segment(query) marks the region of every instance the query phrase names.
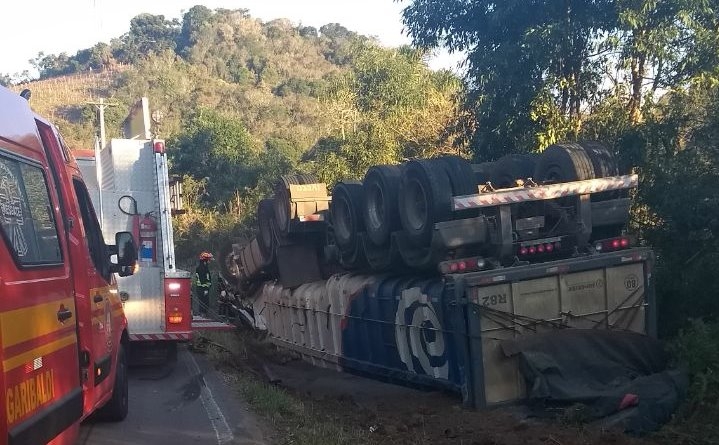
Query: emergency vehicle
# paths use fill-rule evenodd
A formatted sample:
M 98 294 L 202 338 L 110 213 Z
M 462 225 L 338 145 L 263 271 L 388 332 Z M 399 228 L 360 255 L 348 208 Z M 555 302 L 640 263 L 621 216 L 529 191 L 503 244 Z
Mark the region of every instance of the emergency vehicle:
M 76 152 L 77 161 L 87 184 L 93 204 L 98 209 L 100 224 L 105 237 L 117 231 L 131 231 L 138 241 L 138 267 L 133 276 L 118 279 L 118 284 L 129 326 L 129 337 L 134 351 L 145 350 L 143 354 L 159 352 L 163 356 L 175 353 L 177 343 L 191 339 L 192 324 L 191 301 L 191 273 L 177 268 L 174 249 L 172 214 L 182 211 L 182 195 L 179 181 L 170 181 L 164 141 L 153 137 L 148 98 L 142 98 L 134 104 L 123 124 L 123 139 L 113 139 L 104 147 Z
M 1 442 L 13 445 L 70 444 L 76 440 L 80 421 L 97 412 L 112 420 L 123 420 L 128 412 L 127 350 L 129 342 L 127 322 L 116 286 L 115 275 L 128 276 L 132 274 L 136 260 L 136 249 L 131 232 L 123 231 L 113 234 L 115 245 L 106 245 L 87 188 L 73 156 L 52 124 L 33 113 L 26 99 L 0 86 L 0 353 L 2 361 L 0 384 L 4 388 L 0 413 Z

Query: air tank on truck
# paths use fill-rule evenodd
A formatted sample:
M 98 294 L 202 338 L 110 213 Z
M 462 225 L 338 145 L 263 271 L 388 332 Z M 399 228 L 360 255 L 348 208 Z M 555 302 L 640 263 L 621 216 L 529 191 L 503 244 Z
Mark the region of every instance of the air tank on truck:
M 398 165 L 372 166 L 361 181 L 342 181 L 334 185 L 330 196 L 327 185 L 308 175 L 282 176 L 271 196 L 258 204 L 258 234 L 248 243 L 225 248 L 220 260 L 224 278 L 234 288 L 249 323 L 267 332 L 273 343 L 296 352 L 317 365 L 457 391 L 468 405 L 481 406 L 514 401 L 527 395 L 516 356 L 538 336 L 549 332 L 558 340 L 590 345 L 583 333 L 627 331 L 645 336 L 656 335 L 652 274 L 653 254 L 649 248 L 636 247 L 636 238 L 627 232 L 631 202 L 628 192 L 639 184 L 636 174 L 621 174 L 611 152 L 599 142 L 558 143 L 537 154 L 511 154 L 489 163 L 474 164 L 455 156 L 411 160 Z M 607 351 L 623 341 L 607 338 Z

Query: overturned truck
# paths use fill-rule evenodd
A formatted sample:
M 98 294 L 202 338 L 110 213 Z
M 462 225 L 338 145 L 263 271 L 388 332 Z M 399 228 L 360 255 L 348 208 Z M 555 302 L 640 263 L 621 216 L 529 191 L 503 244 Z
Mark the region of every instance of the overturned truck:
M 643 360 L 641 348 L 625 348 L 626 336 L 653 337 L 656 333 L 651 249 L 635 246 L 636 239 L 627 233 L 631 190 L 637 186 L 637 175 L 621 175 L 612 154 L 599 143 L 554 144 L 540 154 L 506 156 L 494 162 L 474 165 L 459 157 L 449 156 L 371 167 L 361 182 L 345 181 L 334 184 L 330 198 L 326 185 L 307 175 L 284 176 L 277 184 L 274 196 L 258 203 L 258 234 L 249 243 L 230 245 L 222 254 L 223 276 L 243 301 L 256 329 L 266 330 L 274 343 L 296 351 L 313 364 L 408 383 L 459 392 L 468 406 L 485 406 L 514 401 L 532 395 L 532 382 L 525 370 L 533 365 L 527 342 L 547 335 L 572 341 L 567 353 L 598 357 L 604 354 L 623 363 L 618 368 L 640 367 L 639 374 L 661 371 L 663 360 Z M 607 331 L 622 331 L 623 338 L 603 340 Z

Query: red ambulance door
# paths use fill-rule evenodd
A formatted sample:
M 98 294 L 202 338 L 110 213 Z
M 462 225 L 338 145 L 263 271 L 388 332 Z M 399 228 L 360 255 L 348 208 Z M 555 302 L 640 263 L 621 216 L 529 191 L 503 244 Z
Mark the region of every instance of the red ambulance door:
M 77 430 L 78 421 L 83 414 L 83 395 L 80 381 L 78 349 L 77 318 L 71 275 L 68 246 L 66 240 L 59 198 L 35 131 L 21 138 L 25 147 L 0 137 L 0 306 L 0 333 L 2 344 L 2 376 L 5 410 L 0 414 L 8 435 L 0 441 L 11 445 L 47 443 L 64 431 L 63 440 Z M 22 123 L 16 125 L 14 130 L 24 129 Z

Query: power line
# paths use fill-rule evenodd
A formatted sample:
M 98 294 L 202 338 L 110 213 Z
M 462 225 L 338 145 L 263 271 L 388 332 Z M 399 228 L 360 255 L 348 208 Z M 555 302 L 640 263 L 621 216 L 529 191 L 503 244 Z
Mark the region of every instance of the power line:
M 107 107 L 116 106 L 119 104 L 115 103 L 109 103 L 105 102 L 104 98 L 100 98 L 98 102 L 94 102 L 90 101 L 86 103 L 92 105 L 93 105 L 97 108 L 99 121 L 100 131 L 101 148 L 104 148 L 106 142 L 105 121 L 104 116 L 104 112 Z

